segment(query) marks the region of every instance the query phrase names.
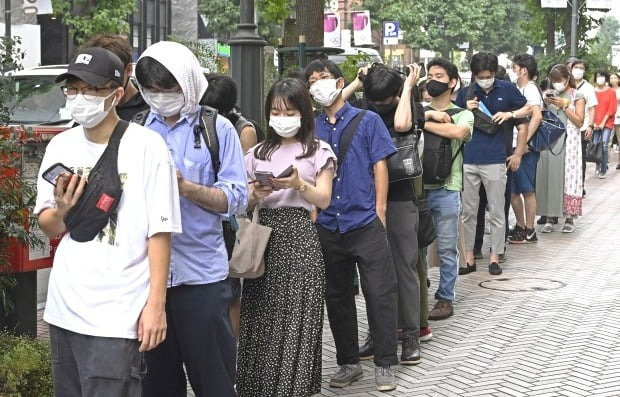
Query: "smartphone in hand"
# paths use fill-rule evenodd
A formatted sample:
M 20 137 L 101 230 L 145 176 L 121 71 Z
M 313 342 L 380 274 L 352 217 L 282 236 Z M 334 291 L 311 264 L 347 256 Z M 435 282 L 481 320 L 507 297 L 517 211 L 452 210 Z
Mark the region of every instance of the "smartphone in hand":
M 56 186 L 58 178 L 62 175 L 72 175 L 74 172 L 69 168 L 61 163 L 55 163 L 42 173 L 42 177 L 52 185 Z
M 292 175 L 293 171 L 293 167 L 291 164 L 290 166 L 286 168 L 283 172 L 279 174 L 276 178 L 286 178 Z
M 272 172 L 262 171 L 255 171 L 255 180 L 262 186 L 269 186 L 271 185 L 270 180 L 274 178 L 274 176 Z

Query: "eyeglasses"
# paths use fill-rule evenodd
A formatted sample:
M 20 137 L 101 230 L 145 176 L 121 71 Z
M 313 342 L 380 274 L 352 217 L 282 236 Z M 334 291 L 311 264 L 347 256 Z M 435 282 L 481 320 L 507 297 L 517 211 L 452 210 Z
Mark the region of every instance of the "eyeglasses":
M 104 96 L 104 92 L 109 90 L 113 90 L 116 88 L 108 87 L 88 87 L 78 88 L 74 86 L 68 85 L 64 85 L 60 87 L 64 95 L 69 99 L 74 99 L 80 92 L 86 100 L 92 101 L 100 97 Z

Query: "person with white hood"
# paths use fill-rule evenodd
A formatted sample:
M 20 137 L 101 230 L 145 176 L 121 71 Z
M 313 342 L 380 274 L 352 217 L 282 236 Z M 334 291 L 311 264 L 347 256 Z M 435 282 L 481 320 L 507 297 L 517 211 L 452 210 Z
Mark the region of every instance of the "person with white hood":
M 222 220 L 245 208 L 247 199 L 247 182 L 241 146 L 233 125 L 224 117 L 216 117 L 216 131 L 219 144 L 219 157 L 221 164 L 216 176 L 207 144 L 201 138 L 196 141 L 194 133 L 200 126 L 201 107 L 199 103 L 207 88 L 207 81 L 196 58 L 188 48 L 178 43 L 162 41 L 152 45 L 144 51 L 136 65 L 136 77 L 145 100 L 152 108 L 145 120 L 145 126 L 159 133 L 166 141 L 176 166 L 183 226 L 183 234 L 173 236 L 170 270 L 166 300 L 168 337 L 160 346 L 145 356 L 148 370 L 143 382 L 143 396 L 186 397 L 186 368 L 187 376 L 196 396 L 234 397 L 236 344 L 228 314 L 228 308 L 232 295 L 228 278 L 228 259 L 222 232 Z

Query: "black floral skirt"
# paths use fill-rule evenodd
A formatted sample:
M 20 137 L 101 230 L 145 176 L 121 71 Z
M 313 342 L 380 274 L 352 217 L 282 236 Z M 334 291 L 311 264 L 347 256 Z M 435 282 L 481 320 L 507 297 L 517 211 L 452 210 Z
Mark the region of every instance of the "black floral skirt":
M 265 274 L 257 279 L 244 281 L 241 312 L 241 325 L 237 366 L 237 392 L 240 397 L 296 396 L 301 397 L 319 393 L 321 382 L 323 311 L 325 288 L 324 263 L 315 225 L 310 219 L 308 211 L 300 208 L 281 208 L 277 209 L 260 209 L 259 214 L 260 223 L 273 228 L 265 258 Z

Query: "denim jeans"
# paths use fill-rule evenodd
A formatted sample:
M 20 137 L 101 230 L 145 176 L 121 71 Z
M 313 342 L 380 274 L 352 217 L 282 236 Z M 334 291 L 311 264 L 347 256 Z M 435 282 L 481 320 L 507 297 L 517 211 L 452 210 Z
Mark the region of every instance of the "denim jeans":
M 436 229 L 437 236 L 436 241 L 438 256 L 440 260 L 440 279 L 438 288 L 435 294 L 435 299 L 442 299 L 452 303 L 455 298 L 455 288 L 458 271 L 458 251 L 457 247 L 458 233 L 458 224 L 461 208 L 460 192 L 456 191 L 451 191 L 441 188 L 426 191 L 426 198 L 427 204 L 432 213 Z
M 600 164 L 600 172 L 604 174 L 608 169 L 608 159 L 609 155 L 608 153 L 609 141 L 611 134 L 611 129 L 605 128 L 601 130 L 595 130 L 593 134 L 593 144 L 598 142 L 603 141 L 603 149 L 602 160 Z

